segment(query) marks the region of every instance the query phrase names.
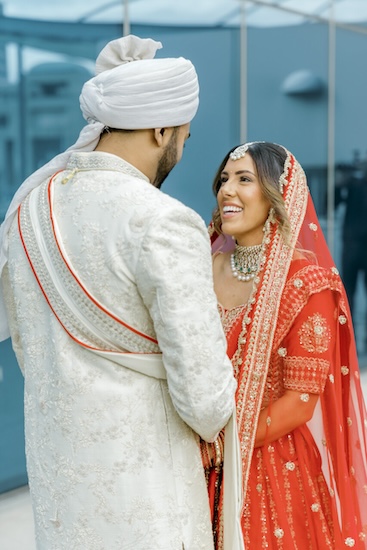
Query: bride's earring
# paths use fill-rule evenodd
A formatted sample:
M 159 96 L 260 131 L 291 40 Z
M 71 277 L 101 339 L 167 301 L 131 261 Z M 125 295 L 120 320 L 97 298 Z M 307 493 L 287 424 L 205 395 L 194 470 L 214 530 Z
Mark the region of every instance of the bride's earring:
M 266 221 L 263 227 L 263 232 L 267 234 L 269 233 L 271 224 L 275 222 L 275 212 L 273 207 L 271 207 Z

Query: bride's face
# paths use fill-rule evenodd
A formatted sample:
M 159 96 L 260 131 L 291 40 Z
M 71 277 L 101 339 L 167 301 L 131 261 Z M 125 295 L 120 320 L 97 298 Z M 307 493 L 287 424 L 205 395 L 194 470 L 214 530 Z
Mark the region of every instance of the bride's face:
M 244 246 L 250 246 L 262 243 L 263 233 L 263 228 L 269 212 L 270 206 L 268 199 L 264 196 L 259 182 L 255 165 L 249 153 L 246 153 L 244 157 L 236 160 L 228 160 L 221 174 L 221 186 L 217 195 L 217 199 L 222 223 L 222 231 L 226 234 L 234 237 L 238 244 Z

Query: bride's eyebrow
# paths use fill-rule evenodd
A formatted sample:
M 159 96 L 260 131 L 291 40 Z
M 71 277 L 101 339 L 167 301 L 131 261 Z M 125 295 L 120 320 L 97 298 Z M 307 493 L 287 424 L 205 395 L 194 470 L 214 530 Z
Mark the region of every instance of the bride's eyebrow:
M 240 175 L 246 173 L 250 174 L 254 176 L 256 175 L 251 171 L 249 170 L 239 170 L 235 172 L 235 175 Z M 221 172 L 221 175 L 228 175 L 228 172 L 224 170 L 224 171 Z

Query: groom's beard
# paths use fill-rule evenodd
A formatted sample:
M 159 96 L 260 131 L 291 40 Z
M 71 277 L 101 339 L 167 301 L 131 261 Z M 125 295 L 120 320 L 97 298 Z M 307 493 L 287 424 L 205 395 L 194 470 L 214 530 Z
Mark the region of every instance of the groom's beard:
M 177 132 L 174 130 L 169 142 L 166 147 L 158 164 L 155 178 L 152 184 L 159 189 L 168 175 L 177 163 Z

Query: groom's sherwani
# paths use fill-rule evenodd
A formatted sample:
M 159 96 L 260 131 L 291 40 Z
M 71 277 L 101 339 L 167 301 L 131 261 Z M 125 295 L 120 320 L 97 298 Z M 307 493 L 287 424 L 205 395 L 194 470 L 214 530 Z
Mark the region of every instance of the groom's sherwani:
M 14 220 L 10 234 L 9 261 L 2 280 L 7 301 L 13 345 L 25 377 L 25 407 L 27 464 L 35 518 L 38 549 L 46 550 L 212 550 L 212 540 L 206 488 L 195 431 L 211 441 L 231 416 L 235 384 L 217 311 L 211 276 L 210 250 L 205 225 L 196 213 L 157 189 L 135 168 L 113 155 L 94 152 L 72 154 L 67 170 L 55 176 L 51 193 L 47 182 L 35 190 L 21 207 L 19 221 Z M 141 374 L 94 353 L 88 347 L 162 355 L 167 380 Z M 46 273 L 34 244 L 38 233 L 52 267 L 51 273 Z M 32 209 L 40 219 L 36 230 L 29 227 L 28 209 Z M 63 241 L 59 256 L 52 232 Z M 63 250 L 77 277 L 62 262 Z M 64 304 L 57 296 L 69 292 Z M 57 228 L 50 219 L 50 203 Z

